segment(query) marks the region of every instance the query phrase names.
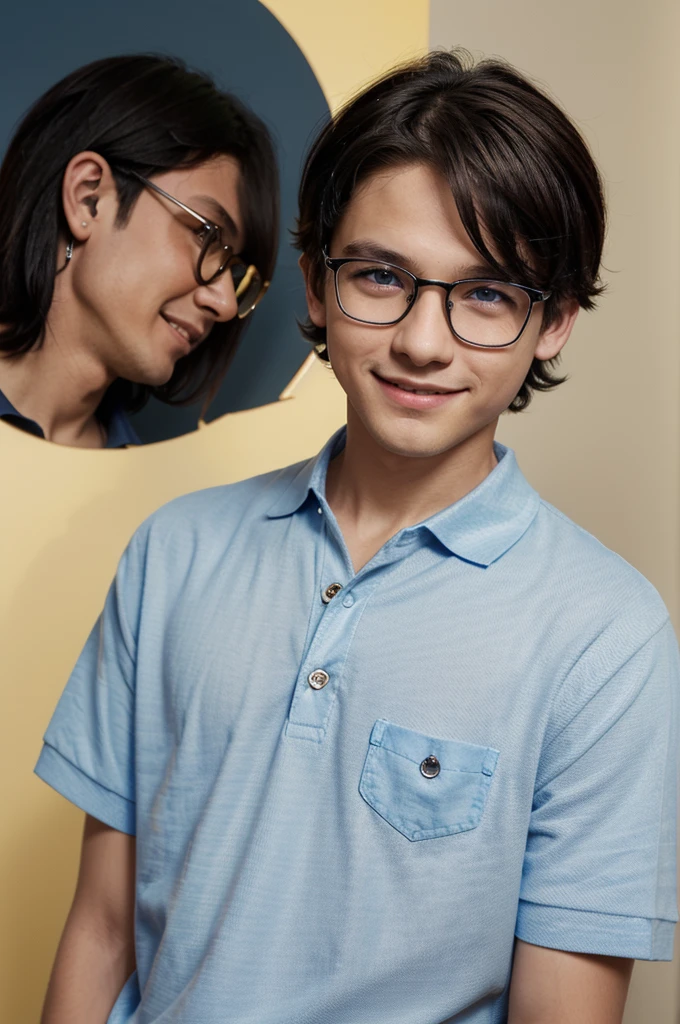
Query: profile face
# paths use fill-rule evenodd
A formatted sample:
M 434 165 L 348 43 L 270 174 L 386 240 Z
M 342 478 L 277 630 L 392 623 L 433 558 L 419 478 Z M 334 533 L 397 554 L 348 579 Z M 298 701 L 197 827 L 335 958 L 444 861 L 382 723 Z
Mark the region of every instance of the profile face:
M 88 236 L 76 247 L 65 273 L 57 277 L 58 288 L 71 290 L 81 326 L 91 340 L 92 354 L 106 369 L 112 380 L 119 377 L 140 384 L 159 387 L 170 379 L 178 361 L 193 352 L 207 337 L 215 324 L 233 319 L 238 310 L 232 273 L 228 270 L 208 285 L 196 282 L 196 267 L 205 230 L 199 221 L 152 189 L 143 187 L 124 226 L 116 225 L 117 201 L 114 184 L 104 182 L 94 218 L 88 218 Z M 223 242 L 239 252 L 245 242 L 239 198 L 239 163 L 225 154 L 192 168 L 176 169 L 153 177 L 153 182 L 181 202 L 221 228 Z
M 424 457 L 439 455 L 473 438 L 492 437 L 500 414 L 506 410 L 520 389 L 534 358 L 553 358 L 566 340 L 562 321 L 542 332 L 542 304 L 535 304 L 519 340 L 505 348 L 483 348 L 464 343 L 451 330 L 444 289 L 432 287 L 421 288 L 412 309 L 399 323 L 378 327 L 351 319 L 339 308 L 332 271 L 327 271 L 321 297 L 308 288 L 309 313 L 315 325 L 326 326 L 328 350 L 333 369 L 348 398 L 348 423 L 360 428 L 387 450 L 402 455 Z M 497 277 L 492 268 L 485 266 L 462 224 L 449 183 L 429 166 L 418 164 L 390 168 L 368 178 L 357 188 L 335 230 L 328 250 L 331 257 L 367 255 L 379 267 L 386 251 L 394 255 L 388 260 L 419 277 L 448 282 L 469 278 Z M 400 287 L 398 277 L 379 271 L 364 288 L 390 293 Z M 476 303 L 498 304 L 504 298 L 488 290 L 475 296 Z

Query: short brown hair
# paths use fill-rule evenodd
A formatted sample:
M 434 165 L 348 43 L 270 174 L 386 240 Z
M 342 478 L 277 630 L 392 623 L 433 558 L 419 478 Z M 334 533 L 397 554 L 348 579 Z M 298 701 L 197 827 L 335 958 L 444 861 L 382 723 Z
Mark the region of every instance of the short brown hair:
M 606 219 L 601 179 L 587 147 L 577 128 L 550 98 L 511 66 L 494 58 L 476 63 L 465 50 L 437 51 L 390 72 L 349 102 L 318 136 L 306 161 L 299 193 L 298 246 L 310 261 L 315 288 L 320 292 L 325 271 L 323 253 L 357 185 L 374 172 L 399 164 L 426 163 L 448 179 L 464 226 L 480 255 L 502 276 L 552 293 L 544 308 L 544 325 L 554 320 L 564 300 L 576 300 L 583 309 L 591 309 L 603 288 L 599 274 Z M 509 409 L 518 412 L 527 406 L 534 390 L 549 390 L 565 380 L 552 372 L 555 361 L 533 360 L 529 373 Z M 300 328 L 322 359 L 327 359 L 326 332 L 308 320 Z M 483 240 L 490 239 L 495 255 Z

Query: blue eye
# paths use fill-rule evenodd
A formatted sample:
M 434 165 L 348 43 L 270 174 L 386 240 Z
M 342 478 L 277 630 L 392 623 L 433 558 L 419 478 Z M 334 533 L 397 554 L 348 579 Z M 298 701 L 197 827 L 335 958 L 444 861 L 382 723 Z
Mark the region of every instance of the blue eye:
M 470 293 L 470 297 L 482 303 L 496 304 L 505 300 L 507 297 L 497 290 L 486 286 L 482 286 L 475 289 Z
M 401 287 L 401 282 L 394 272 L 386 268 L 375 267 L 370 269 L 359 271 L 357 275 L 373 284 L 383 287 Z

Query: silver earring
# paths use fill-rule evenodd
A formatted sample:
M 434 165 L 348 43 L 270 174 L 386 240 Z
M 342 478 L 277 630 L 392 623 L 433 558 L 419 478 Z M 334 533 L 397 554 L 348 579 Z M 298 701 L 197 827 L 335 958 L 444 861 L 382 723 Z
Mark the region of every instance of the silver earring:
M 84 229 L 85 228 L 88 226 L 88 222 L 82 221 L 81 220 L 81 225 Z
M 66 250 L 66 265 L 71 260 L 73 253 L 74 241 L 72 237 L 71 240 L 67 243 Z

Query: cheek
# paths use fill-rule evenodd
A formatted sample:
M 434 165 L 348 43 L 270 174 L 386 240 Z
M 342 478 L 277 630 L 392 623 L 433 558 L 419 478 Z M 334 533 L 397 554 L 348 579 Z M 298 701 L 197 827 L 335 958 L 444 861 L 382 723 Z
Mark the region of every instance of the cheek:
M 192 247 L 192 239 L 177 238 L 153 225 L 147 229 L 131 224 L 117 233 L 107 253 L 106 280 L 116 294 L 117 301 L 129 301 L 130 305 L 160 307 L 163 303 L 186 294 L 196 288 L 194 273 L 195 264 L 198 254 L 198 246 Z
M 360 382 L 365 376 L 367 368 L 376 363 L 375 348 L 371 343 L 372 339 L 368 337 L 360 324 L 349 321 L 343 317 L 341 321 L 333 324 L 329 317 L 327 336 L 327 346 L 332 368 L 338 380 L 346 391 L 353 390 L 353 379 L 360 387 Z
M 531 366 L 533 349 L 528 347 L 518 351 L 511 349 L 484 352 L 477 349 L 467 361 L 469 369 L 480 382 L 482 391 L 495 396 L 495 403 L 504 408 L 508 406 L 520 389 Z
M 390 350 L 392 337 L 392 330 L 386 327 L 378 328 L 363 324 L 349 318 L 339 309 L 333 293 L 329 296 L 327 289 L 326 296 L 326 332 L 328 350 L 334 369 L 340 369 L 350 373 L 355 369 L 359 371 L 365 370 L 366 364 L 373 365 L 378 361 L 384 362 Z

